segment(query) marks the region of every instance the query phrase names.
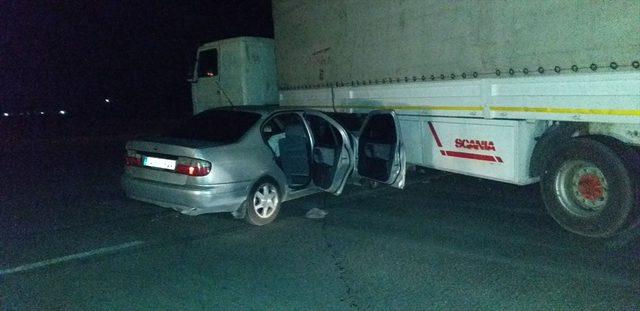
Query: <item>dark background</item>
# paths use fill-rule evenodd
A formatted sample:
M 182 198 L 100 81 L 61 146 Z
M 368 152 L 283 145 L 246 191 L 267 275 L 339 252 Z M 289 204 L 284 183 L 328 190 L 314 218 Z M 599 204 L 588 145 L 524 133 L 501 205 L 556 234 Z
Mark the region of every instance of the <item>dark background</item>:
M 68 111 L 67 117 L 74 116 L 99 120 L 106 117 L 117 118 L 145 117 L 166 118 L 188 115 L 191 111 L 190 84 L 186 81 L 198 46 L 206 42 L 237 36 L 252 36 L 273 37 L 270 0 L 227 1 L 130 1 L 81 2 L 63 1 L 41 4 L 28 1 L 2 2 L 0 9 L 0 111 L 15 114 L 28 111 L 42 111 L 53 112 L 63 109 Z M 105 98 L 109 98 L 111 103 L 105 103 Z

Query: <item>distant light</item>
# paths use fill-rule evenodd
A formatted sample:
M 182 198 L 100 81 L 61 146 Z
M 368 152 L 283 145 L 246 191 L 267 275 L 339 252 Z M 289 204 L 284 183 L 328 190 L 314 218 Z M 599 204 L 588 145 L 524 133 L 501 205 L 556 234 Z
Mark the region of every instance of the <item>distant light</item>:
M 4 117 L 8 117 L 11 115 L 9 113 L 5 112 L 3 114 Z
M 110 99 L 107 98 L 103 101 L 105 101 L 105 103 L 110 103 Z
M 44 115 L 46 113 L 44 111 L 40 111 L 39 113 L 40 115 Z
M 61 115 L 65 115 L 66 113 L 66 111 L 64 110 L 60 110 L 58 113 Z

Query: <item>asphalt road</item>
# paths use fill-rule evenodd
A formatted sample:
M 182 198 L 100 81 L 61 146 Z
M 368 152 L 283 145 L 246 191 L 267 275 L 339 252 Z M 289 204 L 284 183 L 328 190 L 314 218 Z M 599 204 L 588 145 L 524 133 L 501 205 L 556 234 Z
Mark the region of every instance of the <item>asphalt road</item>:
M 372 309 L 419 310 L 638 310 L 640 306 L 640 238 L 636 231 L 610 240 L 588 240 L 561 230 L 544 211 L 536 186 L 522 187 L 432 171 L 411 175 L 406 190 L 349 186 L 341 197 L 322 194 L 286 203 L 277 221 L 265 227 L 254 227 L 223 214 L 189 217 L 156 206 L 125 199 L 119 187 L 123 143 L 118 140 L 76 140 L 70 143 L 34 144 L 2 149 L 0 162 L 0 310 L 243 310 L 368 310 Z M 329 211 L 324 219 L 305 219 L 305 212 L 315 206 Z

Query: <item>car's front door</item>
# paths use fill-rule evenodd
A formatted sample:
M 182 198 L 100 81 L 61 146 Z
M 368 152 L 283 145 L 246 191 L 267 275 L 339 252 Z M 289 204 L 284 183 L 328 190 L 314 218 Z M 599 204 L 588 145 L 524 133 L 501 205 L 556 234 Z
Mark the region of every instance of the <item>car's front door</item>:
M 353 151 L 348 134 L 345 129 L 334 120 L 322 113 L 314 111 L 306 111 L 304 115 L 306 121 L 312 133 L 312 154 L 311 175 L 314 184 L 325 191 L 333 193 L 337 195 L 341 193 L 346 183 L 348 177 L 353 168 Z
M 403 188 L 405 183 L 406 164 L 404 147 L 401 138 L 400 124 L 397 119 L 396 114 L 392 111 L 371 111 L 363 124 L 358 137 L 357 158 L 357 171 L 360 176 L 368 179 L 390 185 L 397 188 Z

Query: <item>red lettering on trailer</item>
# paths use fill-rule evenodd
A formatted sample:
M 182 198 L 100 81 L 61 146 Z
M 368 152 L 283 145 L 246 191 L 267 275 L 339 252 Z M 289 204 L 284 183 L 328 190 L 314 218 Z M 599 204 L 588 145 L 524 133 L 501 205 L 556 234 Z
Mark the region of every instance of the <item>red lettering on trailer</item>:
M 455 141 L 455 147 L 458 148 L 470 149 L 479 150 L 483 150 L 496 151 L 494 142 L 492 141 L 477 140 L 456 138 Z
M 501 157 L 497 156 L 455 151 L 450 151 L 441 149 L 443 146 L 434 126 L 430 120 L 428 123 L 429 129 L 442 156 L 490 162 L 499 163 L 504 163 Z M 475 150 L 496 151 L 494 141 L 489 141 L 456 138 L 453 145 L 457 148 L 471 149 Z

